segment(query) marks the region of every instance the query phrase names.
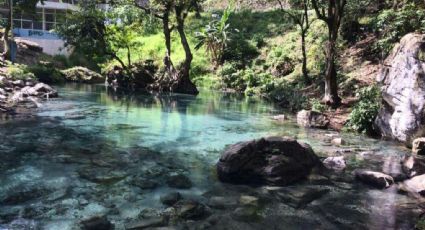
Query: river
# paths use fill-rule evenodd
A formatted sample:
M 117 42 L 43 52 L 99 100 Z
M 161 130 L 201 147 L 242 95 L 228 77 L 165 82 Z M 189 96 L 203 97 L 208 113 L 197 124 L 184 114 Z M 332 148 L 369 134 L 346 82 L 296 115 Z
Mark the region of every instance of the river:
M 192 221 L 177 220 L 177 228 L 202 229 L 412 229 L 419 212 L 413 199 L 398 193 L 395 187 L 384 190 L 377 190 L 355 181 L 351 172 L 358 167 L 393 173 L 400 172 L 400 159 L 408 150 L 395 143 L 377 140 L 354 134 L 341 134 L 348 143 L 342 147 L 333 147 L 328 138 L 339 134 L 332 131 L 298 128 L 290 114 L 285 122 L 272 121 L 271 116 L 285 112 L 270 103 L 257 98 L 203 90 L 197 97 L 181 95 L 115 92 L 100 85 L 87 85 L 70 84 L 58 87 L 60 98 L 49 100 L 30 118 L 0 121 L 0 229 L 78 229 L 78 224 L 82 219 L 95 215 L 104 215 L 115 224 L 115 229 L 125 229 L 124 224 L 137 220 L 155 217 L 170 211 L 160 200 L 161 196 L 177 191 L 186 199 L 193 199 L 205 206 L 207 217 Z M 223 184 L 218 181 L 215 174 L 215 164 L 226 145 L 272 135 L 288 136 L 309 143 L 320 157 L 344 155 L 348 166 L 344 171 L 333 173 L 327 177 L 317 176 L 285 188 L 267 187 L 253 187 Z M 168 183 L 170 176 L 183 175 L 191 181 L 187 189 L 171 188 Z M 242 204 L 241 196 L 257 198 L 253 204 Z

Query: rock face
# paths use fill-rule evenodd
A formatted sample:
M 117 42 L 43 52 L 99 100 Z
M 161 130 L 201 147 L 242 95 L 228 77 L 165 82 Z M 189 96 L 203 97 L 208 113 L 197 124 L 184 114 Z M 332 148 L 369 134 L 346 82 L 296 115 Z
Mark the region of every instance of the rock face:
M 365 183 L 380 189 L 387 188 L 394 184 L 394 179 L 390 176 L 383 173 L 370 171 L 366 170 L 356 170 L 355 173 L 355 178 Z
M 380 132 L 383 137 L 394 139 L 410 145 L 414 138 L 425 135 L 425 74 L 425 35 L 417 34 L 409 34 L 402 38 L 400 43 L 394 48 L 391 54 L 386 60 L 380 73 L 377 77 L 377 81 L 382 85 L 383 105 L 375 122 L 375 126 Z
M 313 111 L 301 110 L 303 111 L 298 112 L 297 117 L 297 121 L 298 125 L 309 128 L 315 128 L 324 129 L 328 128 L 330 122 L 329 118 L 325 115 L 321 113 Z
M 239 184 L 264 184 L 284 186 L 298 181 L 308 176 L 313 168 L 321 163 L 319 159 L 315 154 L 309 145 L 298 142 L 292 139 L 281 137 L 269 137 L 261 139 L 243 142 L 230 146 L 222 155 L 217 165 L 217 171 L 219 179 L 224 182 Z
M 105 78 L 101 75 L 95 72 L 84 67 L 74 67 L 69 69 L 61 71 L 65 76 L 66 81 L 85 83 L 103 83 L 105 82 Z
M 415 155 L 425 155 L 425 138 L 418 138 L 414 140 L 412 144 L 412 153 Z

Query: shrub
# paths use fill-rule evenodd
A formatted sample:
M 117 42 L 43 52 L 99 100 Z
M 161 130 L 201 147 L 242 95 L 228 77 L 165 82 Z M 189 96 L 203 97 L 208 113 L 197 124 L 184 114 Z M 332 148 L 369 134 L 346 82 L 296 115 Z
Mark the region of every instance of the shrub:
M 241 71 L 239 67 L 237 62 L 226 62 L 221 68 L 218 73 L 218 76 L 222 79 L 224 87 L 227 88 L 234 89 L 238 91 L 242 92 L 245 90 L 246 86 L 244 81 L 241 76 L 242 69 Z
M 8 76 L 13 80 L 22 80 L 35 79 L 35 78 L 34 74 L 28 71 L 25 65 L 9 65 L 7 69 Z
M 380 108 L 381 94 L 379 88 L 376 86 L 371 86 L 360 89 L 357 94 L 359 99 L 358 103 L 354 106 L 353 110 L 350 115 L 349 121 L 347 125 L 347 129 L 363 133 L 372 133 L 373 131 L 372 125 L 378 113 Z
M 385 10 L 380 13 L 372 23 L 373 30 L 381 36 L 375 47 L 378 51 L 382 51 L 385 55 L 390 52 L 394 44 L 398 42 L 401 38 L 408 33 L 417 31 L 422 32 L 425 30 L 425 11 L 414 3 L 410 3 L 408 4 L 404 4 L 402 8 L 397 10 L 391 9 Z
M 48 63 L 44 62 L 36 65 L 30 66 L 26 69 L 30 72 L 34 74 L 36 78 L 40 81 L 48 84 L 55 83 L 59 83 L 64 82 L 64 75 L 58 70 L 54 67 L 52 63 Z
M 301 85 L 287 81 L 284 79 L 279 79 L 266 84 L 262 88 L 262 93 L 265 97 L 277 102 L 282 106 L 289 109 L 293 111 L 298 111 L 307 107 L 308 101 L 306 97 L 302 94 L 300 89 Z
M 317 112 L 323 113 L 327 108 L 326 105 L 322 104 L 320 100 L 316 98 L 312 99 L 309 102 L 311 106 L 311 110 Z

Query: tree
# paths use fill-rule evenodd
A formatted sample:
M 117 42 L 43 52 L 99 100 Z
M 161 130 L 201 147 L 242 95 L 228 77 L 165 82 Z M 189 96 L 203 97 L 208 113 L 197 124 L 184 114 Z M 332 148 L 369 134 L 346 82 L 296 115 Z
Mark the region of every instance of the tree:
M 305 83 L 309 84 L 311 82 L 308 75 L 307 62 L 307 56 L 306 39 L 307 33 L 312 23 L 309 19 L 308 10 L 309 4 L 309 0 L 291 0 L 290 5 L 296 10 L 290 10 L 286 9 L 284 4 L 282 0 L 277 0 L 280 6 L 282 12 L 288 15 L 300 29 L 301 37 L 302 61 L 302 70 L 303 76 Z
M 10 36 L 12 25 L 12 18 L 13 14 L 18 12 L 21 13 L 23 12 L 28 13 L 35 13 L 36 11 L 36 6 L 38 2 L 44 3 L 44 0 L 12 0 L 14 1 L 6 0 L 0 0 L 0 5 L 6 5 L 8 9 L 8 15 L 7 20 L 5 23 L 5 28 L 2 40 L 4 44 L 4 51 L 2 54 L 3 59 L 10 59 L 11 55 L 10 50 L 11 52 L 11 46 L 13 41 L 10 41 Z
M 162 27 L 165 40 L 166 53 L 164 59 L 164 63 L 166 75 L 158 81 L 158 86 L 159 90 L 165 90 L 173 92 L 189 94 L 198 94 L 196 87 L 190 80 L 190 69 L 193 58 L 193 55 L 185 33 L 185 20 L 188 14 L 193 8 L 193 0 L 134 0 L 137 7 L 145 11 L 145 13 L 152 15 L 162 22 Z M 171 59 L 171 34 L 174 29 L 176 29 L 180 37 L 180 42 L 183 47 L 185 54 L 185 59 L 179 69 L 175 67 Z M 172 23 L 172 16 L 174 16 L 176 24 Z
M 228 30 L 229 26 L 228 21 L 231 12 L 230 8 L 227 8 L 219 19 L 214 19 L 201 31 L 196 33 L 196 37 L 199 43 L 195 47 L 195 49 L 199 49 L 204 46 L 206 47 L 206 51 L 211 55 L 211 59 L 216 67 L 222 64 L 224 60 L 223 61 L 223 56 L 229 40 L 228 35 Z
M 83 7 L 79 10 L 67 15 L 67 23 L 62 25 L 57 28 L 59 35 L 64 39 L 67 46 L 71 46 L 90 57 L 93 60 L 97 59 L 101 61 L 106 57 L 110 57 L 120 63 L 123 69 L 127 71 L 130 77 L 129 66 L 131 65 L 130 50 L 132 43 L 132 38 L 136 35 L 124 24 L 123 20 L 107 16 L 112 16 L 112 14 L 108 15 L 103 11 L 97 8 L 96 2 L 85 2 Z M 121 49 L 127 49 L 127 65 L 116 53 Z
M 326 50 L 326 60 L 325 83 L 325 94 L 323 100 L 326 104 L 330 105 L 335 107 L 340 105 L 341 99 L 338 94 L 337 73 L 336 65 L 337 47 L 337 43 L 338 35 L 342 19 L 343 19 L 345 7 L 347 3 L 347 0 L 311 0 L 318 19 L 322 20 L 326 23 L 328 30 L 328 40 Z

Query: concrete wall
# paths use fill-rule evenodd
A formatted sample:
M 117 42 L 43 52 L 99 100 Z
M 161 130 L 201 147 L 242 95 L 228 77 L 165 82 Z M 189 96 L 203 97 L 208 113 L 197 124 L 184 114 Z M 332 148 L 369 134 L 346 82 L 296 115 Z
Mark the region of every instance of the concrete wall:
M 34 42 L 38 44 L 43 48 L 43 52 L 50 55 L 64 55 L 68 56 L 72 52 L 69 50 L 64 48 L 64 41 L 55 34 L 47 31 L 38 30 L 20 29 L 14 29 L 13 32 L 15 37 L 20 37 L 20 38 Z
M 43 48 L 43 52 L 50 55 L 63 55 L 68 56 L 71 54 L 71 50 L 64 48 L 64 41 L 59 39 L 54 40 L 50 39 L 44 39 L 28 37 L 23 38 L 26 40 L 28 40 L 34 42 L 38 44 Z

